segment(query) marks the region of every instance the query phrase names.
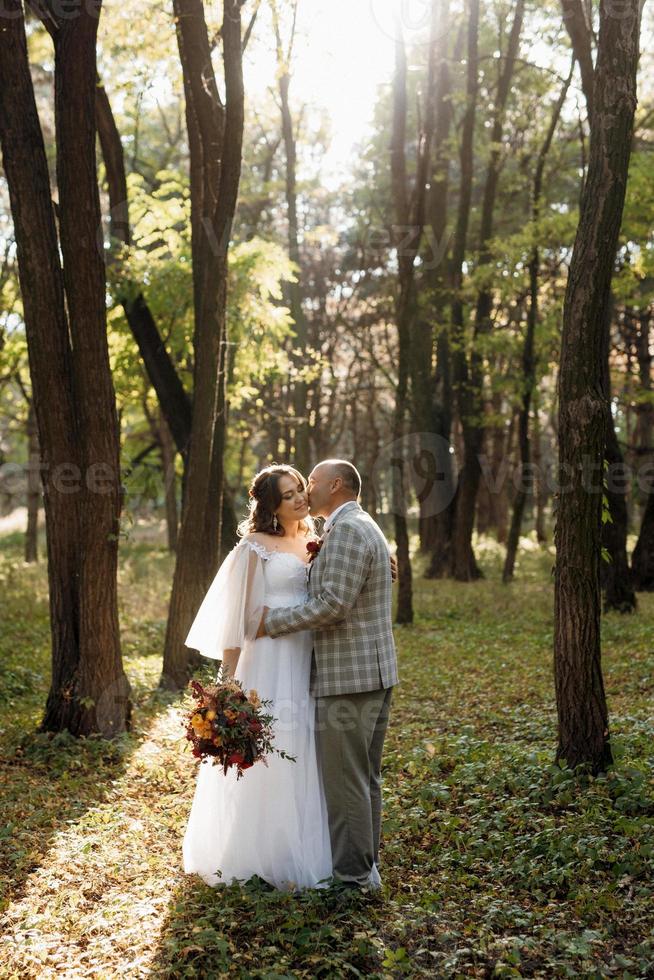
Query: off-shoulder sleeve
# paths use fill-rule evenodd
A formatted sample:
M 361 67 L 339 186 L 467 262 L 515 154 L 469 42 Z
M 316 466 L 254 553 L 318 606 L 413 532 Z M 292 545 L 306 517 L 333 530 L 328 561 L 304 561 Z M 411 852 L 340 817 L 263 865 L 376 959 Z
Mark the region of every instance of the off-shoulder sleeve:
M 263 610 L 265 592 L 262 553 L 243 540 L 229 553 L 218 570 L 195 617 L 184 644 L 210 658 L 222 660 L 224 651 L 228 649 L 243 649 L 246 643 L 254 640 Z

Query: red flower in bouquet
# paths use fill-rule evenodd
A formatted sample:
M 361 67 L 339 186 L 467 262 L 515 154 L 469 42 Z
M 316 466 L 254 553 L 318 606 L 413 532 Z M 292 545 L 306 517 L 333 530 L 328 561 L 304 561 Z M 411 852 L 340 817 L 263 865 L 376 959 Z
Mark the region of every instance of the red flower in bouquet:
M 316 558 L 320 551 L 323 543 L 323 539 L 322 538 L 318 540 L 312 540 L 307 543 L 306 548 L 309 555 L 309 562 L 311 562 Z
M 264 712 L 263 707 L 271 702 L 262 701 L 254 689 L 247 694 L 237 680 L 230 680 L 204 687 L 198 681 L 191 681 L 189 685 L 197 702 L 196 707 L 189 711 L 184 722 L 187 740 L 192 744 L 192 755 L 203 762 L 210 758 L 213 764 L 220 764 L 225 775 L 229 768 L 236 767 L 237 779 L 258 760 L 266 764 L 266 756 L 272 752 L 294 761 L 293 757 L 282 750 L 274 749 L 273 716 Z

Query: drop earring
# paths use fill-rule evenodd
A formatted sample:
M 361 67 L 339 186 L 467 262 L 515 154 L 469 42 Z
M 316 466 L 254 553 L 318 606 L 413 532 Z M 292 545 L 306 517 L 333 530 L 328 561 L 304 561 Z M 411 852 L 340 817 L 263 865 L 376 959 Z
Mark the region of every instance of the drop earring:
M 277 532 L 278 526 L 278 521 L 276 515 L 277 514 L 274 514 L 272 523 L 273 527 L 273 531 Z

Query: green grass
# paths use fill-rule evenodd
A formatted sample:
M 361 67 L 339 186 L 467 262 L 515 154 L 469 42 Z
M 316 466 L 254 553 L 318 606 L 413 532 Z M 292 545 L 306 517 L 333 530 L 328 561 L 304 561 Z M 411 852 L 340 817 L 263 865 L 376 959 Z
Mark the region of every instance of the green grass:
M 5 883 L 0 901 L 0 977 L 403 977 L 654 977 L 654 759 L 651 722 L 654 655 L 654 596 L 641 596 L 637 615 L 604 617 L 604 666 L 616 766 L 599 779 L 576 776 L 553 765 L 555 726 L 552 679 L 552 554 L 538 548 L 522 552 L 515 584 L 500 584 L 501 551 L 490 539 L 476 543 L 487 578 L 470 586 L 416 579 L 416 624 L 397 629 L 401 672 L 385 754 L 384 888 L 381 899 L 363 900 L 316 892 L 295 896 L 267 891 L 255 882 L 244 888 L 212 889 L 181 872 L 181 841 L 194 789 L 194 769 L 181 738 L 179 699 L 156 694 L 172 563 L 165 550 L 129 543 L 122 545 L 120 580 L 123 651 L 136 702 L 134 732 L 112 743 L 35 734 L 49 678 L 46 569 L 22 564 L 20 535 L 0 540 L 0 619 L 1 791 L 0 868 Z

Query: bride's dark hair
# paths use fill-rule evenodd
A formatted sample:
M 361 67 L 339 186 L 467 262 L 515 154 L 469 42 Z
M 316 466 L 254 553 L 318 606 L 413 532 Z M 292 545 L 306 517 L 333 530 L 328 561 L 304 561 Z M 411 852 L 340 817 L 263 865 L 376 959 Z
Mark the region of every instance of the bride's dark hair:
M 285 532 L 280 522 L 275 528 L 274 514 L 283 499 L 278 485 L 282 476 L 290 476 L 297 481 L 302 490 L 306 490 L 306 481 L 300 472 L 286 464 L 272 464 L 256 474 L 248 490 L 249 500 L 249 514 L 238 526 L 239 537 L 254 532 L 261 532 L 282 537 Z M 313 520 L 309 516 L 300 522 L 300 531 L 308 536 L 314 533 Z

